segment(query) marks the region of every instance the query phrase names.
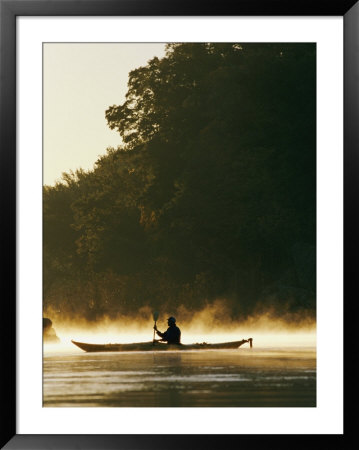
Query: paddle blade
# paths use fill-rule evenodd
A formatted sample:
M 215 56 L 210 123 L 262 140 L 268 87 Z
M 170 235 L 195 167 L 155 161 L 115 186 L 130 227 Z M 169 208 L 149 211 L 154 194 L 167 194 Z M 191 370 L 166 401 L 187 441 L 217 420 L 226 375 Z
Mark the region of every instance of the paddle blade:
M 154 313 L 153 311 L 153 320 L 156 322 L 157 321 L 159 316 L 159 312 L 155 311 Z

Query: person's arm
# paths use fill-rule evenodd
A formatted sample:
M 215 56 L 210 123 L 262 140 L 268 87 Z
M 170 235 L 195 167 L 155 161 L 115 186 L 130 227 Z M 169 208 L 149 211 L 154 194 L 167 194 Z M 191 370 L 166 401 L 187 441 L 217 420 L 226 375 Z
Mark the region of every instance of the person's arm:
M 162 339 L 164 337 L 165 333 L 163 333 L 156 329 L 156 331 L 157 335 L 161 337 Z
M 165 334 L 166 333 L 163 333 L 158 330 L 156 325 L 153 327 L 159 337 L 160 336 L 162 339 Z
M 167 331 L 162 333 L 157 331 L 158 335 L 163 339 L 161 340 L 168 341 L 169 337 L 169 334 L 168 329 Z

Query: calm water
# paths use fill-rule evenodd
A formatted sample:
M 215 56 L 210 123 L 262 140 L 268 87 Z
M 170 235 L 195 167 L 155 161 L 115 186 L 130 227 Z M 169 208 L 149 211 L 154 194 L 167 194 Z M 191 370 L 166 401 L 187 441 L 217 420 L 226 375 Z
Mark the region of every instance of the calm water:
M 43 396 L 44 406 L 55 407 L 222 407 L 314 407 L 316 403 L 316 357 L 314 349 L 278 349 L 242 348 L 237 350 L 219 350 L 175 352 L 83 353 L 44 353 L 43 388 Z

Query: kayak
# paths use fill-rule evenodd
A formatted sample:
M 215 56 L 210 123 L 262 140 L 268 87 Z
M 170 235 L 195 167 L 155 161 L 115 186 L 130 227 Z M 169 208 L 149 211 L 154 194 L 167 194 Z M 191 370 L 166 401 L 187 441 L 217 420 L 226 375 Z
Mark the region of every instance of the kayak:
M 72 340 L 71 342 L 85 352 L 117 352 L 140 351 L 162 351 L 175 350 L 179 351 L 188 350 L 231 349 L 236 349 L 248 342 L 252 348 L 252 338 L 249 339 L 245 340 L 231 342 L 211 344 L 205 342 L 193 344 L 169 344 L 156 341 L 138 343 L 120 344 L 94 344 L 79 342 Z

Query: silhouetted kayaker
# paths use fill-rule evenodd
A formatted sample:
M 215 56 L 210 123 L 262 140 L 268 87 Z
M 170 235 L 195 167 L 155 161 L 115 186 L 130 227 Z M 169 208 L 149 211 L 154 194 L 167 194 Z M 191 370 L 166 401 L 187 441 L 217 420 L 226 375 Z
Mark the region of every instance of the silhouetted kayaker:
M 158 336 L 160 336 L 162 341 L 166 341 L 169 344 L 180 344 L 181 335 L 181 331 L 180 330 L 176 325 L 176 320 L 174 317 L 170 317 L 166 320 L 168 320 L 168 327 L 167 331 L 163 333 L 158 330 L 156 325 L 155 324 L 154 328 Z

